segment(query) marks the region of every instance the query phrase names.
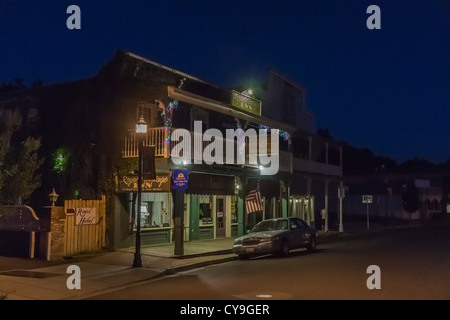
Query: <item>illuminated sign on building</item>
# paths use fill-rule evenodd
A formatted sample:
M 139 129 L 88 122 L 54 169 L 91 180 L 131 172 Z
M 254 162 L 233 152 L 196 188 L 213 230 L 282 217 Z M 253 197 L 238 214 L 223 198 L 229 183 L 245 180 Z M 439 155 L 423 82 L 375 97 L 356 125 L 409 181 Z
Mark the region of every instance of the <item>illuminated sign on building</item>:
M 232 93 L 232 100 L 231 104 L 235 107 L 247 112 L 257 115 L 261 116 L 261 101 L 243 94 L 233 90 Z
M 155 179 L 147 180 L 143 180 L 142 187 L 142 192 L 170 192 L 170 184 L 169 175 L 157 175 Z M 138 188 L 138 176 L 123 176 L 118 182 L 118 188 L 117 192 L 137 192 Z
M 188 171 L 186 170 L 174 170 L 173 173 L 173 189 L 176 190 L 183 190 L 187 189 L 188 185 Z

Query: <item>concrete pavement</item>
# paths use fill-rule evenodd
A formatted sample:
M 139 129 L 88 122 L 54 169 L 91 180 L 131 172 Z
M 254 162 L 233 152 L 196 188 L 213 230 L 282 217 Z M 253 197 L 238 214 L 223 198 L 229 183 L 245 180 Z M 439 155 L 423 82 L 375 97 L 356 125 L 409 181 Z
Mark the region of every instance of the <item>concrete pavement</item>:
M 141 247 L 142 268 L 132 268 L 134 253 L 134 247 L 104 253 L 75 257 L 56 263 L 49 263 L 43 266 L 41 261 L 39 267 L 31 269 L 8 269 L 0 272 L 0 299 L 9 300 L 80 300 L 104 293 L 135 285 L 141 282 L 182 271 L 212 264 L 234 260 L 238 258 L 230 251 L 234 242 L 232 238 L 188 242 L 184 242 L 184 256 L 174 256 L 174 244 L 146 246 Z M 370 225 L 370 230 L 367 230 L 365 223 L 346 223 L 343 234 L 332 229 L 328 232 L 319 232 L 318 244 L 344 238 L 354 235 L 385 230 L 386 226 L 374 223 Z M 73 283 L 72 272 L 67 270 L 70 265 L 77 265 L 80 269 L 80 289 L 68 289 L 67 282 Z

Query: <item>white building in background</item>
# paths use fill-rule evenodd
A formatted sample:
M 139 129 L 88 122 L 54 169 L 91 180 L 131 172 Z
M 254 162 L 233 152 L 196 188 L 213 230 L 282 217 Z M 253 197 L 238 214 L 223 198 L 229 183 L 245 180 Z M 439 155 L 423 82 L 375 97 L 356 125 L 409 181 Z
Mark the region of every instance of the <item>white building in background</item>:
M 366 177 L 346 177 L 346 182 L 349 186 L 349 190 L 346 195 L 344 202 L 344 214 L 353 217 L 364 219 L 369 211 L 369 217 L 374 220 L 378 219 L 382 220 L 386 218 L 400 220 L 413 220 L 425 222 L 441 217 L 443 211 L 442 204 L 442 188 L 439 186 L 434 186 L 431 179 L 414 179 L 414 184 L 418 191 L 419 209 L 412 213 L 406 212 L 403 208 L 403 203 L 402 192 L 406 187 L 405 181 L 404 177 L 399 176 L 395 177 L 388 177 L 388 184 L 376 183 L 372 175 Z M 372 195 L 372 203 L 363 203 L 362 199 L 364 195 Z

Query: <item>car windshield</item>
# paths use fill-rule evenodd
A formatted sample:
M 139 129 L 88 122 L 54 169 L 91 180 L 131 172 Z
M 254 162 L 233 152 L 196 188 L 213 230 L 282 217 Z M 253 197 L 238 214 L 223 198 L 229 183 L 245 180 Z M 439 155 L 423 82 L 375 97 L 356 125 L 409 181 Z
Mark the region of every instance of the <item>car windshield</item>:
M 251 231 L 252 232 L 270 231 L 275 230 L 287 230 L 288 228 L 288 221 L 283 219 L 284 220 L 268 220 L 262 221 L 255 226 Z

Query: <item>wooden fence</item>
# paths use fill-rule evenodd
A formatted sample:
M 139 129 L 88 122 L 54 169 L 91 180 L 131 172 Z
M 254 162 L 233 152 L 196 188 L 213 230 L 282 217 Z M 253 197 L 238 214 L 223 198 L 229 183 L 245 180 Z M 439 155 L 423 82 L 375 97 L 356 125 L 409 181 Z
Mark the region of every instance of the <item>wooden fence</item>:
M 66 216 L 64 227 L 65 240 L 64 243 L 64 256 L 70 256 L 78 254 L 93 253 L 103 250 L 106 246 L 106 238 L 105 234 L 106 230 L 106 199 L 103 195 L 101 200 L 65 200 L 64 205 L 64 209 Z M 76 212 L 81 208 L 93 208 L 96 214 L 95 217 L 95 224 L 90 224 L 91 222 L 82 221 L 81 224 L 78 217 L 78 225 L 77 222 L 77 216 Z

